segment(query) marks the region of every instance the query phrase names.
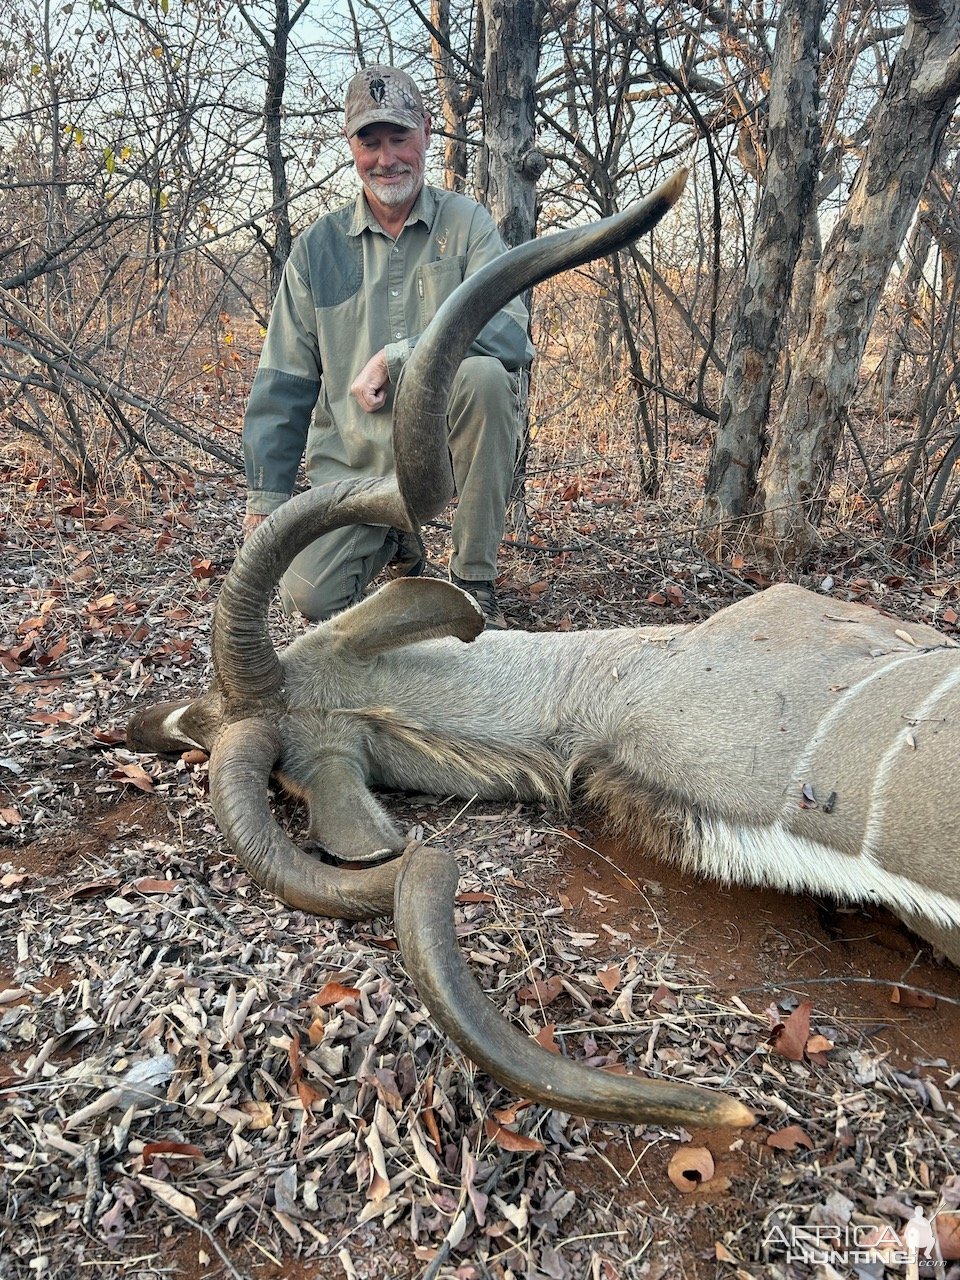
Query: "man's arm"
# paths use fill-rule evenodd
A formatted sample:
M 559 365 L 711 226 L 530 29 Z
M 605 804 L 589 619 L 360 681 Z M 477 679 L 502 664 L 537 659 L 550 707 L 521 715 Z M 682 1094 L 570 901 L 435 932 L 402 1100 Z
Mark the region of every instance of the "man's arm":
M 297 246 L 286 267 L 273 307 L 261 358 L 244 416 L 243 445 L 248 494 L 244 531 L 247 535 L 257 523 L 287 499 L 293 491 L 313 411 L 319 392 L 322 371 L 317 336 L 314 304 L 309 284 L 297 269 Z

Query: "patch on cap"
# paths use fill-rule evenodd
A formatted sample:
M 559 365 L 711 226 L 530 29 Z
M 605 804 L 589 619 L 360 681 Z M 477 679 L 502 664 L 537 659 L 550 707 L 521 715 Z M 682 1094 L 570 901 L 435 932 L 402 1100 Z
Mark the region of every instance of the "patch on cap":
M 423 124 L 426 114 L 419 88 L 408 74 L 392 66 L 376 65 L 364 69 L 351 79 L 346 89 L 344 128 L 347 137 L 351 138 L 363 128 L 373 123 L 390 123 L 406 128 L 417 129 Z

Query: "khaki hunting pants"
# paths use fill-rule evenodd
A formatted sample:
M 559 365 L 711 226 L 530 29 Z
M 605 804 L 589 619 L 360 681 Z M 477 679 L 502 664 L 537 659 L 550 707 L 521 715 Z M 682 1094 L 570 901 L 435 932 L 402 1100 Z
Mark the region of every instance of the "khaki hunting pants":
M 448 407 L 448 440 L 458 501 L 452 524 L 451 571 L 465 581 L 495 581 L 496 563 L 515 466 L 519 425 L 518 375 L 507 371 L 498 360 L 488 357 L 469 357 L 462 362 L 454 379 Z M 281 596 L 287 613 L 298 611 L 312 621 L 322 621 L 359 601 L 370 582 L 391 560 L 397 548 L 397 533 L 383 526 L 357 525 L 336 530 L 315 541 L 295 558 L 281 581 Z

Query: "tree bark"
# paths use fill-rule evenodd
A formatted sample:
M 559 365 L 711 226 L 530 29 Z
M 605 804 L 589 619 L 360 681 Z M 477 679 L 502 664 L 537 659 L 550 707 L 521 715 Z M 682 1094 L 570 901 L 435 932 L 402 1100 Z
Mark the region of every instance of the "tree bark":
M 536 182 L 546 169 L 546 160 L 535 144 L 535 95 L 543 17 L 543 0 L 482 0 L 485 35 L 485 71 L 482 93 L 484 138 L 478 182 L 478 198 L 488 207 L 506 244 L 512 247 L 533 238 L 537 219 Z M 526 530 L 525 485 L 526 460 L 529 447 L 529 423 L 528 378 L 521 378 L 519 444 L 511 496 L 514 528 L 524 534 Z M 523 299 L 530 311 L 530 293 Z
M 862 356 L 884 287 L 942 143 L 960 88 L 960 0 L 911 0 L 911 16 L 885 91 L 874 114 L 869 143 L 844 211 L 825 248 L 815 283 L 810 326 L 795 357 L 791 379 L 772 429 L 771 447 L 761 468 L 758 493 L 758 549 L 768 564 L 795 563 L 813 548 L 837 455 L 845 416 L 857 383 Z
M 468 60 L 454 55 L 450 16 L 450 0 L 431 0 L 431 44 L 443 117 L 444 184 L 447 189 L 462 193 L 466 190 L 469 166 L 466 131 L 469 117 L 478 97 L 478 83 L 481 78 L 484 41 L 482 5 L 476 4 L 476 29 L 472 48 L 469 54 L 469 69 L 465 64 Z M 474 68 L 479 68 L 475 79 Z
M 543 13 L 541 0 L 483 0 L 485 31 L 485 73 L 482 96 L 484 119 L 484 165 L 482 199 L 490 210 L 507 245 L 514 246 L 532 238 L 536 223 L 536 183 L 547 163 L 535 145 L 535 91 Z
M 700 539 L 713 555 L 722 556 L 725 544 L 741 535 L 750 512 L 765 442 L 772 388 L 780 356 L 794 274 L 814 196 L 820 146 L 818 115 L 818 46 L 824 11 L 822 0 L 787 0 L 780 15 L 774 52 L 765 146 L 766 162 L 763 185 L 744 282 L 732 326 L 733 332 L 720 406 L 719 419 L 708 470 L 700 522 Z

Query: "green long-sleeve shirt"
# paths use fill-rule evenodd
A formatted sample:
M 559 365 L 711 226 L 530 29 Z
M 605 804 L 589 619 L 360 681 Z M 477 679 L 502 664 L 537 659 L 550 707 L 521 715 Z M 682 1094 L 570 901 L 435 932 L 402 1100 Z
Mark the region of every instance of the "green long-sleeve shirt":
M 243 435 L 249 513 L 268 514 L 292 493 L 303 452 L 311 485 L 356 476 L 385 476 L 393 470 L 391 431 L 392 392 L 402 366 L 430 318 L 460 282 L 505 250 L 490 214 L 470 198 L 424 186 L 396 242 L 376 223 L 361 192 L 355 201 L 319 219 L 296 239 L 274 304 L 259 365 L 245 415 Z M 527 339 L 527 312 L 514 300 L 484 327 L 469 354 L 493 356 L 513 371 L 528 363 L 535 354 Z M 385 349 L 391 385 L 384 408 L 368 415 L 348 391 L 368 359 Z

